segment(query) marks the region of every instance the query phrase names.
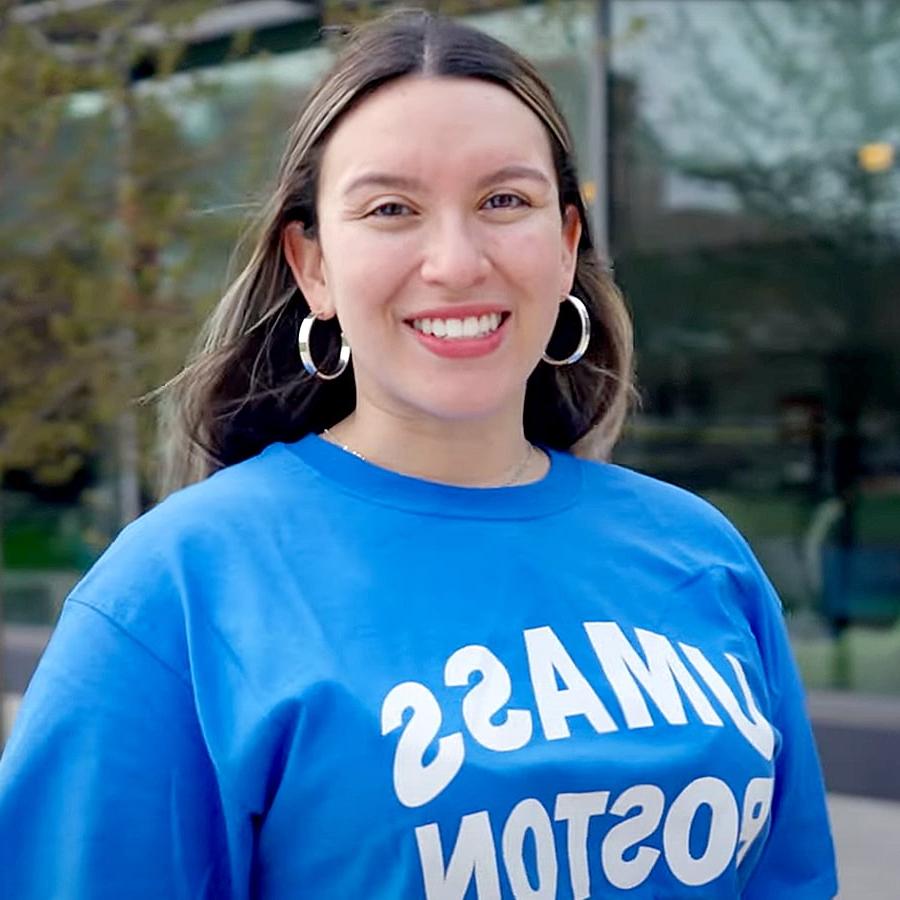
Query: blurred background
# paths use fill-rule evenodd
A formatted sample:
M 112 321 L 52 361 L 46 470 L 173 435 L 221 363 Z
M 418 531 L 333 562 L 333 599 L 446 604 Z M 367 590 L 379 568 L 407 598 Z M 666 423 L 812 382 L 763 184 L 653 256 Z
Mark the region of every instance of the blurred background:
M 642 405 L 614 459 L 697 492 L 719 506 L 747 536 L 784 600 L 795 652 L 805 680 L 832 802 L 846 898 L 895 897 L 900 877 L 900 435 L 900 4 L 894 0 L 449 0 L 425 5 L 462 18 L 524 51 L 552 83 L 573 126 L 597 241 L 609 258 L 635 316 Z M 169 2 L 165 0 L 0 0 L 0 670 L 7 728 L 68 590 L 121 528 L 154 501 L 155 409 L 140 398 L 176 374 L 198 328 L 241 259 L 236 240 L 267 191 L 290 123 L 341 39 L 342 27 L 387 8 L 376 0 Z

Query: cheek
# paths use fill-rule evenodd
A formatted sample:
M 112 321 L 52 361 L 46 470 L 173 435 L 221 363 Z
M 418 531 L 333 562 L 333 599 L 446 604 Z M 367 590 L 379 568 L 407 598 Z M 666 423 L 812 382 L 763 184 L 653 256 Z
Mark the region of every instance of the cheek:
M 413 258 L 409 242 L 392 236 L 367 233 L 362 229 L 346 227 L 324 231 L 322 236 L 327 290 L 341 320 L 350 327 L 357 321 L 368 320 L 387 308 L 408 274 L 409 260 Z
M 507 242 L 507 256 L 522 273 L 527 272 L 530 279 L 543 286 L 551 285 L 556 292 L 562 269 L 563 243 L 559 223 L 542 219 L 522 224 Z
M 558 234 L 545 228 L 523 232 L 515 242 L 509 242 L 504 255 L 504 266 L 506 278 L 518 287 L 522 295 L 528 298 L 531 309 L 527 317 L 529 328 L 533 328 L 539 337 L 543 337 L 553 329 L 558 313 L 559 303 L 562 297 L 563 271 L 561 260 L 562 244 Z

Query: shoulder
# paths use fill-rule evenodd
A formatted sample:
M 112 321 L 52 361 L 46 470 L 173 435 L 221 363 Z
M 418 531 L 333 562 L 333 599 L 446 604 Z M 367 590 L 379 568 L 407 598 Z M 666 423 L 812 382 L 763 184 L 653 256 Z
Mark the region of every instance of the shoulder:
M 273 444 L 256 456 L 221 470 L 200 482 L 188 486 L 170 495 L 125 528 L 109 549 L 120 553 L 153 547 L 161 551 L 176 549 L 185 542 L 192 544 L 211 539 L 218 541 L 244 537 L 255 527 L 264 527 L 267 520 L 277 519 L 286 507 L 294 505 L 301 499 L 311 475 L 282 444 Z
M 672 589 L 685 597 L 716 596 L 730 608 L 738 609 L 761 641 L 767 641 L 774 631 L 779 632 L 783 609 L 776 592 L 745 538 L 728 518 L 707 500 L 689 491 L 619 465 L 583 461 L 584 506 L 592 518 L 601 522 L 605 551 L 616 555 L 634 570 L 664 574 Z
M 746 590 L 771 594 L 771 587 L 747 541 L 731 521 L 709 501 L 685 489 L 619 465 L 582 460 L 584 508 L 592 519 L 599 521 L 610 546 L 616 546 L 622 552 L 639 551 L 669 565 L 674 578 L 686 580 L 703 574 L 710 575 L 716 573 Z
M 190 485 L 171 494 L 137 521 L 153 528 L 158 520 L 167 524 L 209 522 L 223 516 L 228 520 L 234 517 L 242 517 L 253 511 L 263 512 L 270 507 L 283 504 L 289 491 L 303 490 L 304 475 L 309 472 L 284 444 L 277 443 L 269 446 L 258 455 L 220 470 L 202 481 Z
M 306 471 L 282 445 L 273 445 L 257 456 L 225 469 L 171 495 L 123 529 L 73 591 L 71 599 L 89 605 L 125 625 L 144 609 L 152 609 L 154 615 L 183 614 L 181 607 L 187 595 L 196 596 L 199 589 L 227 576 L 227 570 L 238 562 L 263 556 L 266 544 L 288 510 L 301 506 Z
M 733 524 L 712 503 L 690 491 L 659 479 L 613 463 L 581 461 L 585 497 L 595 510 L 599 507 L 605 517 L 616 516 L 636 529 L 648 531 L 673 540 L 687 539 L 716 546 L 729 554 L 745 552 L 746 543 Z

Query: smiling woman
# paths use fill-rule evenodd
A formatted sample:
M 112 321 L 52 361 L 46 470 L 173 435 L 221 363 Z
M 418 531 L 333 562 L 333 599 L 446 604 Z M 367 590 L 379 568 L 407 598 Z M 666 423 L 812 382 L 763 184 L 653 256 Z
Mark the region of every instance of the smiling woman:
M 572 138 L 550 92 L 530 64 L 497 41 L 455 22 L 413 14 L 389 19 L 358 34 L 312 95 L 291 132 L 276 190 L 258 226 L 259 235 L 248 265 L 216 310 L 194 362 L 170 385 L 166 490 L 174 489 L 255 454 L 275 441 L 293 441 L 322 430 L 389 468 L 443 482 L 474 485 L 503 484 L 509 468 L 532 445 L 568 449 L 591 431 L 593 446 L 613 447 L 633 396 L 630 322 L 621 296 L 594 252 L 574 163 Z M 296 366 L 295 338 L 302 319 L 309 314 L 333 324 L 312 329 L 304 369 Z M 534 448 L 525 480 L 539 478 L 547 465 L 544 453 Z M 465 336 L 484 316 L 502 318 L 491 334 Z M 579 365 L 552 366 L 553 358 L 569 359 L 582 343 Z M 344 372 L 339 353 L 349 348 L 351 361 Z M 412 324 L 430 319 L 430 334 Z M 553 354 L 539 364 L 549 342 Z
M 623 300 L 594 253 L 567 129 L 548 90 L 527 61 L 483 34 L 442 18 L 409 12 L 382 20 L 353 39 L 297 119 L 250 262 L 216 308 L 196 356 L 170 387 L 168 485 L 180 488 L 122 534 L 72 594 L 23 704 L 0 768 L 0 873 L 3 897 L 37 898 L 349 898 L 442 900 L 630 896 L 821 900 L 835 894 L 834 864 L 819 767 L 777 599 L 746 544 L 719 513 L 692 495 L 606 462 L 580 460 L 571 448 L 591 431 L 609 449 L 619 434 L 631 394 L 631 330 Z

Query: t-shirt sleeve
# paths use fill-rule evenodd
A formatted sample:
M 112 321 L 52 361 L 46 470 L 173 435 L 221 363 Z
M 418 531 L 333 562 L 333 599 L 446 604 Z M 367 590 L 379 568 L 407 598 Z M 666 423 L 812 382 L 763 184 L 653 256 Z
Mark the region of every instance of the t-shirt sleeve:
M 773 703 L 773 724 L 779 736 L 775 753 L 775 781 L 768 838 L 741 895 L 744 900 L 770 900 L 777 897 L 790 897 L 794 900 L 830 900 L 837 895 L 836 865 L 820 764 L 806 708 L 803 688 L 790 646 L 781 605 L 774 589 L 747 549 L 749 577 L 744 586 L 756 611 L 755 627 Z
M 206 752 L 188 681 L 104 613 L 71 597 L 21 706 L 13 732 L 0 762 L 0 896 L 25 900 L 100 900 L 232 897 L 227 835 L 214 769 Z

